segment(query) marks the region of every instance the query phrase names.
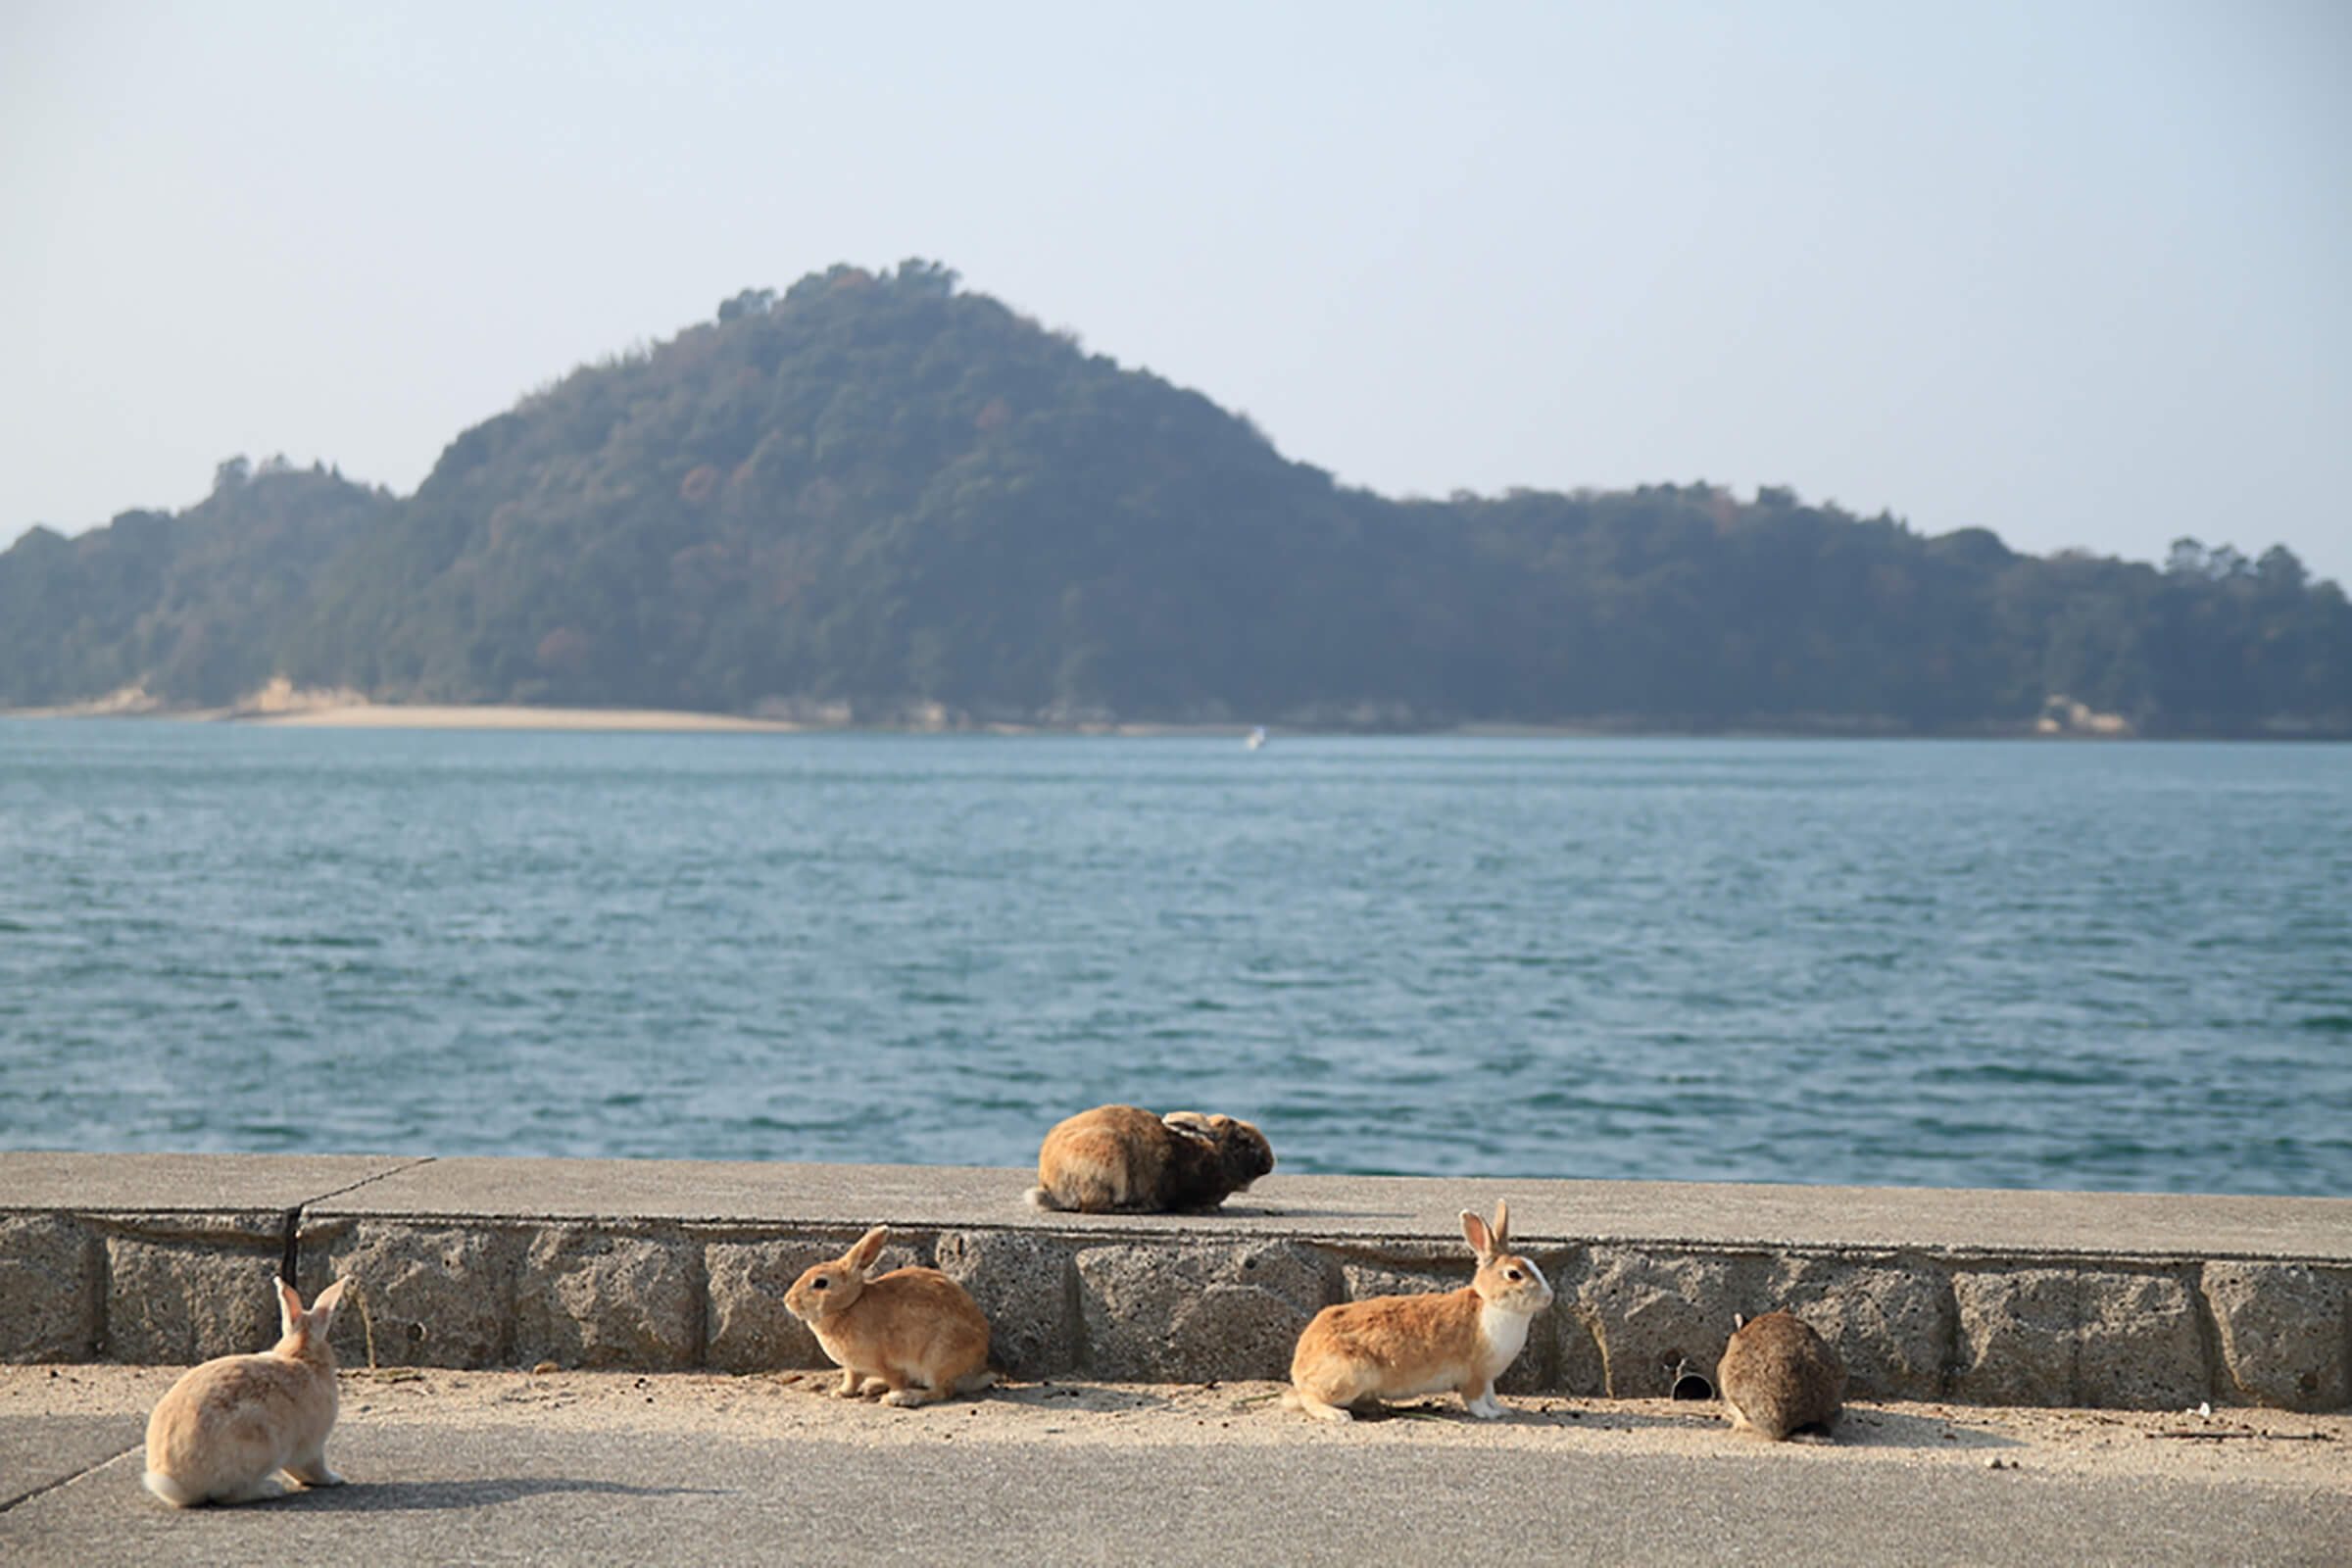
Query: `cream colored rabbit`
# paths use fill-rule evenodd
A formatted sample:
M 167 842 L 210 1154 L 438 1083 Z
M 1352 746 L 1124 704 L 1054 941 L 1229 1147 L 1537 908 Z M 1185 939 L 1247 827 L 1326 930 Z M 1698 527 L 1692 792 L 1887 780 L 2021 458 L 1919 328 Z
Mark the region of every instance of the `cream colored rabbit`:
M 823 1351 L 845 1370 L 838 1394 L 845 1397 L 881 1394 L 884 1404 L 915 1406 L 989 1387 L 995 1376 L 985 1368 L 991 1333 L 985 1315 L 961 1286 L 933 1267 L 905 1267 L 868 1279 L 867 1274 L 888 1238 L 887 1226 L 870 1229 L 842 1258 L 808 1268 L 786 1294 L 786 1307 L 810 1327 Z
M 1472 1284 L 1454 1292 L 1375 1298 L 1327 1307 L 1306 1326 L 1296 1348 L 1285 1404 L 1330 1421 L 1351 1420 L 1349 1406 L 1450 1391 L 1458 1392 L 1471 1416 L 1493 1420 L 1506 1413 L 1494 1395 L 1494 1383 L 1519 1354 L 1533 1316 L 1550 1304 L 1554 1295 L 1536 1263 L 1507 1250 L 1507 1205 L 1498 1201 L 1493 1228 L 1470 1210 L 1460 1214 L 1464 1234 L 1479 1262 Z
M 329 1284 L 307 1313 L 294 1288 L 278 1280 L 282 1337 L 268 1352 L 218 1357 L 189 1370 L 166 1393 L 147 1427 L 145 1487 L 172 1506 L 251 1501 L 283 1494 L 280 1471 L 309 1488 L 340 1485 L 344 1479 L 327 1467 L 322 1449 L 338 1414 L 337 1375 L 327 1334 L 346 1283 Z

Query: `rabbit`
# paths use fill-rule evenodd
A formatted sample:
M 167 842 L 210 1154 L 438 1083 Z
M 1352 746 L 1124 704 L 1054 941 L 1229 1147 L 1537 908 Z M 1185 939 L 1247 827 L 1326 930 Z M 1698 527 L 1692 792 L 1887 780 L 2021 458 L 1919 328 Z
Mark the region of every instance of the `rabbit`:
M 1039 1153 L 1039 1185 L 1026 1195 L 1032 1206 L 1049 1210 L 1157 1212 L 1212 1209 L 1273 1169 L 1275 1161 L 1269 1143 L 1254 1125 L 1227 1116 L 1185 1111 L 1160 1116 L 1135 1106 L 1111 1104 L 1075 1114 L 1051 1129 Z
M 1550 1304 L 1554 1294 L 1535 1262 L 1507 1250 L 1507 1205 L 1498 1200 L 1492 1230 L 1474 1211 L 1460 1213 L 1464 1234 L 1479 1263 L 1472 1283 L 1454 1292 L 1374 1298 L 1326 1307 L 1306 1326 L 1296 1348 L 1284 1405 L 1337 1423 L 1352 1419 L 1350 1406 L 1448 1391 L 1458 1392 L 1472 1417 L 1491 1420 L 1506 1414 L 1493 1387 L 1523 1347 L 1532 1318 Z
M 959 1284 L 935 1268 L 902 1267 L 868 1280 L 867 1273 L 888 1238 L 887 1226 L 876 1226 L 864 1234 L 842 1258 L 808 1268 L 786 1294 L 786 1307 L 810 1328 L 824 1352 L 845 1370 L 836 1394 L 845 1398 L 880 1394 L 885 1404 L 909 1407 L 986 1389 L 996 1378 L 986 1367 L 991 1328 L 978 1305 Z
M 176 1381 L 156 1407 L 147 1426 L 145 1487 L 173 1507 L 257 1500 L 284 1494 L 280 1470 L 307 1487 L 340 1486 L 345 1479 L 327 1467 L 322 1449 L 338 1414 L 337 1372 L 327 1336 L 347 1282 L 338 1279 L 321 1292 L 307 1312 L 296 1290 L 280 1279 L 275 1282 L 281 1310 L 281 1338 L 269 1352 L 217 1357 L 191 1369 Z
M 1718 1365 L 1718 1388 L 1732 1411 L 1734 1431 L 1753 1431 L 1772 1441 L 1783 1441 L 1799 1430 L 1816 1429 L 1828 1434 L 1840 1413 L 1846 1374 L 1839 1357 L 1813 1328 L 1784 1309 L 1740 1322 Z

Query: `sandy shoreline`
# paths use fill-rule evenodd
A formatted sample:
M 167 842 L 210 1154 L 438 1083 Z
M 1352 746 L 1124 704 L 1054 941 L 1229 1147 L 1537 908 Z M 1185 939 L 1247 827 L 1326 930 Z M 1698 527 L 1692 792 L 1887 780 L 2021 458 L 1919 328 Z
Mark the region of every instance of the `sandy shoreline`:
M 540 707 L 520 705 L 413 705 L 345 701 L 211 709 L 177 709 L 106 701 L 51 708 L 0 710 L 0 719 L 131 719 L 175 722 L 217 722 L 282 728 L 487 730 L 571 732 L 715 733 L 847 733 L 1067 734 L 1136 736 L 1198 736 L 1242 739 L 1251 726 L 1237 724 L 1092 724 L 1063 727 L 1006 724 L 956 725 L 815 723 L 695 710 Z
M 363 729 L 525 730 L 537 731 L 698 733 L 790 733 L 811 728 L 799 723 L 703 711 L 639 709 L 542 708 L 517 705 L 402 705 L 347 701 L 246 708 L 170 709 L 115 703 L 89 703 L 55 708 L 0 710 L 0 719 L 131 719 L 175 722 L 219 722 L 267 727 Z
M 476 729 L 620 732 L 794 732 L 807 727 L 789 722 L 696 711 L 629 709 L 564 709 L 499 705 L 484 706 L 343 704 L 274 712 L 223 714 L 232 722 L 284 728 Z
M 0 709 L 0 719 L 118 718 L 331 729 L 689 733 L 853 733 L 1162 737 L 1241 740 L 1257 726 L 1245 722 L 1129 722 L 1019 723 L 1013 722 L 797 720 L 682 710 L 574 708 L 511 704 L 381 704 L 346 694 L 292 693 L 275 684 L 250 701 L 230 708 L 168 708 L 133 688 L 91 701 L 54 707 Z M 2130 736 L 2083 733 L 2039 734 L 2028 729 L 1908 733 L 1867 728 L 1741 727 L 1707 729 L 1624 723 L 1542 724 L 1472 722 L 1428 728 L 1373 729 L 1265 726 L 1276 741 L 1305 736 L 1395 735 L 1474 740 L 1653 739 L 1861 739 L 2093 740 L 2108 744 Z

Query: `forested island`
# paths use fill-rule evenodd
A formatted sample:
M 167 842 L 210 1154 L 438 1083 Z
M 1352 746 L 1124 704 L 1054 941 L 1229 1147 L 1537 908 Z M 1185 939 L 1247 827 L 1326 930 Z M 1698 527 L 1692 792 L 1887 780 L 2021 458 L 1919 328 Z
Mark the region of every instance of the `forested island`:
M 841 265 L 783 291 L 746 290 L 668 341 L 579 369 L 456 438 L 411 497 L 275 461 L 223 463 L 211 496 L 180 513 L 131 512 L 74 538 L 37 527 L 0 556 L 0 708 L 48 707 L 136 690 L 163 707 L 228 708 L 275 679 L 382 701 L 668 708 L 863 724 L 1275 723 L 1344 729 L 1512 724 L 1648 729 L 1946 734 L 2089 728 L 2153 735 L 2352 736 L 2352 605 L 2279 546 L 2254 556 L 2181 539 L 2162 564 L 2017 553 L 1981 528 L 1927 538 L 1892 516 L 1861 517 L 1768 487 L 1745 501 L 1707 483 L 1403 501 L 1342 486 L 1201 395 L 1115 364 L 915 260 L 879 272 Z

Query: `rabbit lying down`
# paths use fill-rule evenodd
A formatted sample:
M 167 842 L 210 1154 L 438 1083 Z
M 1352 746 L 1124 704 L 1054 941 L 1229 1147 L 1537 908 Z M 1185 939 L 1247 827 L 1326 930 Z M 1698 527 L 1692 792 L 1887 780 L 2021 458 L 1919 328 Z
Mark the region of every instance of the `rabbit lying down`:
M 1134 1105 L 1108 1104 L 1078 1113 L 1054 1126 L 1040 1147 L 1039 1185 L 1028 1192 L 1028 1202 L 1041 1209 L 1094 1212 L 1171 1212 L 1210 1210 L 1274 1169 L 1271 1146 L 1256 1126 L 1228 1116 L 1180 1111 L 1159 1115 Z

